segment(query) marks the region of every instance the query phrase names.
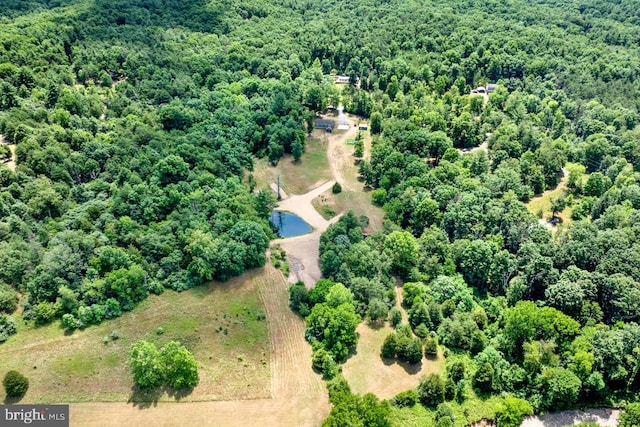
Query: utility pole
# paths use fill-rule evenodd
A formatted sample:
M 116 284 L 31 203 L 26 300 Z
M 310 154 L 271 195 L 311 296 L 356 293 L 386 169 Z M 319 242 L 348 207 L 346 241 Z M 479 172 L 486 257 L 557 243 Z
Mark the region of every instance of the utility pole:
M 277 174 L 276 181 L 277 179 L 277 200 L 281 200 L 280 187 L 281 189 L 281 175 L 279 171 Z

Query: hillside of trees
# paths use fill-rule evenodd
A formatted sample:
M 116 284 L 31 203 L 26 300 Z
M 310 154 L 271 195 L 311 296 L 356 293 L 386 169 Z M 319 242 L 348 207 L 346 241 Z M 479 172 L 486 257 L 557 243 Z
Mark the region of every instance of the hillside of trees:
M 400 278 L 410 325 L 397 332 L 412 342 L 435 340 L 464 366 L 441 380 L 488 395 L 504 393 L 529 402 L 536 411 L 560 409 L 581 402 L 619 401 L 637 396 L 640 342 L 640 129 L 640 2 L 591 0 L 568 1 L 356 0 L 347 6 L 336 0 L 243 1 L 239 0 L 10 0 L 0 3 L 0 131 L 6 143 L 15 144 L 16 168 L 0 167 L 0 342 L 16 331 L 16 315 L 29 326 L 60 320 L 66 329 L 82 328 L 120 315 L 154 292 L 187 289 L 212 279 L 223 280 L 265 263 L 265 250 L 274 234 L 268 218 L 275 201 L 270 191 L 255 191 L 251 173 L 254 158 L 263 156 L 275 165 L 286 152 L 299 159 L 314 114 L 342 102 L 347 111 L 369 119 L 374 140 L 371 158 L 359 164 L 363 182 L 372 189 L 372 200 L 386 211 L 385 231 L 363 238 L 365 219 L 347 215 L 322 236 L 320 249 L 323 280 L 317 291 L 307 294 L 299 285 L 291 305 L 309 319 L 307 337 L 314 345 L 316 367 L 328 366 L 334 404 L 343 418 L 367 405 L 383 420 L 390 409 L 370 396 L 353 396 L 339 379 L 338 366 L 358 339 L 349 332 L 362 318 L 383 319 L 394 302 L 393 285 Z M 566 180 L 566 193 L 554 201 L 554 213 L 569 207 L 571 221 L 555 231 L 540 223 L 524 204 Z M 332 72 L 349 75 L 352 82 L 340 95 L 329 76 Z M 343 336 L 327 336 L 327 316 L 343 322 Z M 487 83 L 499 85 L 486 99 L 469 91 Z M 485 143 L 488 148 L 466 152 Z M 11 154 L 1 145 L 3 159 Z

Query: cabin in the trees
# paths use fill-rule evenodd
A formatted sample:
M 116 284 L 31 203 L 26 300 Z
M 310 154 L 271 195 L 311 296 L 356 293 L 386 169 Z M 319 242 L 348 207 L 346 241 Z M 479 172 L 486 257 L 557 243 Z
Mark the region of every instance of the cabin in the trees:
M 334 77 L 334 82 L 337 84 L 349 84 L 350 82 L 350 78 L 349 76 L 341 75 L 337 75 L 335 76 Z
M 325 129 L 327 133 L 328 132 L 332 132 L 332 131 L 335 126 L 335 120 L 316 118 L 314 121 L 314 128 L 319 129 Z
M 470 94 L 473 95 L 475 94 L 486 95 L 493 92 L 497 88 L 497 84 L 487 84 L 487 86 L 480 86 L 475 89 L 471 90 Z

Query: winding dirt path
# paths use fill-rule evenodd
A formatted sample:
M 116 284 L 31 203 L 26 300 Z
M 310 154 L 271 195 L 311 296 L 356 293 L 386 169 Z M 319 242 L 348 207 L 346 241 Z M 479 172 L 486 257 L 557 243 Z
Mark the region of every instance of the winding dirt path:
M 319 262 L 319 244 L 320 236 L 330 224 L 338 220 L 339 216 L 328 221 L 321 216 L 312 205 L 312 200 L 330 189 L 336 181 L 331 180 L 303 195 L 292 195 L 279 203 L 278 210 L 291 212 L 297 215 L 313 227 L 313 232 L 299 236 L 274 240 L 273 244 L 278 244 L 287 252 L 287 259 L 291 267 L 291 271 L 288 280 L 289 284 L 302 280 L 308 288 L 312 288 L 321 277 Z
M 352 156 L 346 152 L 344 143 L 347 139 L 354 138 L 358 131 L 352 119 L 342 113 L 342 106 L 338 107 L 340 121 L 349 125 L 349 129 L 344 132 L 330 135 L 327 150 L 327 154 L 331 173 L 334 179 L 326 182 L 312 190 L 302 195 L 291 195 L 279 202 L 278 210 L 291 212 L 303 219 L 313 227 L 313 231 L 305 235 L 275 240 L 273 244 L 278 244 L 286 251 L 291 270 L 288 280 L 291 283 L 302 280 L 308 288 L 312 288 L 321 277 L 319 262 L 319 244 L 320 236 L 330 224 L 335 223 L 342 215 L 338 215 L 330 220 L 324 219 L 312 205 L 312 201 L 332 188 L 335 182 L 339 182 L 344 190 L 359 191 L 353 179 L 349 179 L 341 174 L 341 170 L 346 169 L 348 163 L 353 161 Z

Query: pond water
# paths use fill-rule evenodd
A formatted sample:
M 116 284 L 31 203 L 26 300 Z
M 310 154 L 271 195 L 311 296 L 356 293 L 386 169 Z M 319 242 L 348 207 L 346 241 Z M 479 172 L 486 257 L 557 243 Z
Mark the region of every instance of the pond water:
M 273 224 L 277 227 L 277 233 L 279 237 L 284 238 L 297 236 L 306 234 L 312 231 L 312 227 L 300 217 L 292 213 L 281 211 L 272 211 L 270 219 Z

